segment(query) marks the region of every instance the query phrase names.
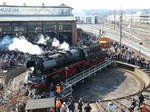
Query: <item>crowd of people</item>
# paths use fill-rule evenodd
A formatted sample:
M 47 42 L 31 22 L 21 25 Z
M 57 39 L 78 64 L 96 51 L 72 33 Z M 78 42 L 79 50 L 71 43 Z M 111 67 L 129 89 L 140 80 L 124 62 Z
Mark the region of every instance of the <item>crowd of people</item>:
M 26 53 L 24 53 L 17 51 L 4 50 L 0 50 L 0 70 L 10 70 L 12 67 L 17 65 L 22 64 L 22 65 L 26 63 L 26 62 L 30 56 L 30 54 Z
M 56 100 L 56 108 L 56 112 L 68 112 L 67 110 L 69 110 L 69 112 L 75 112 L 75 111 L 80 112 L 91 112 L 92 108 L 88 102 L 86 103 L 84 102 L 82 98 L 81 97 L 77 103 L 77 108 L 75 108 L 75 103 L 74 105 L 73 97 L 71 97 L 67 100 L 67 104 L 66 102 L 61 103 L 63 102 L 59 99 Z M 138 98 L 138 100 L 137 100 L 133 98 L 130 105 L 129 106 L 128 110 L 124 109 L 121 106 L 120 108 L 120 112 L 147 112 L 147 110 L 146 106 L 144 102 L 145 97 L 143 93 L 141 93 Z M 108 107 L 105 109 L 108 110 L 110 112 L 116 112 L 117 108 L 117 104 L 116 106 L 114 102 L 113 104 L 113 101 L 109 101 L 108 103 Z M 52 108 L 48 110 L 50 111 L 48 112 L 55 112 L 55 109 L 54 108 Z
M 34 57 L 36 56 L 28 53 L 24 53 L 19 51 L 13 51 L 15 50 L 9 51 L 11 50 L 2 49 L 4 50 L 0 50 L 0 71 L 5 70 L 12 70 L 10 69 L 17 65 L 25 65 L 27 61 L 33 58 Z M 44 47 L 43 50 L 45 52 L 42 52 L 46 55 L 47 54 L 52 54 L 56 52 L 57 52 L 58 48 L 56 47 Z
M 74 102 L 75 104 L 73 97 L 70 97 L 68 100 L 64 101 L 60 98 L 62 97 L 63 84 L 61 83 L 57 85 L 56 85 L 52 83 L 50 85 L 49 92 L 44 92 L 41 94 L 40 95 L 35 92 L 34 90 L 28 89 L 27 90 L 25 94 L 26 96 L 30 96 L 33 99 L 38 99 L 43 98 L 52 97 L 56 96 L 56 106 L 55 108 L 51 108 L 50 107 L 49 112 L 67 112 L 68 109 L 69 111 L 70 112 L 75 112 L 75 107 Z M 113 44 L 112 45 L 113 49 L 108 49 L 108 56 L 109 58 L 121 61 L 135 65 L 141 67 L 141 68 L 150 69 L 150 60 L 146 59 L 145 57 L 138 54 L 130 48 L 124 45 L 122 45 L 121 50 L 121 52 L 119 51 L 120 47 L 119 43 L 115 41 L 111 43 Z M 9 70 L 14 66 L 21 64 L 26 64 L 26 63 L 30 58 L 31 60 L 31 55 L 27 53 L 23 53 L 18 51 L 0 50 L 0 71 L 3 70 Z M 129 109 L 129 112 L 136 112 L 141 110 L 141 111 L 145 112 L 144 95 L 142 94 L 140 94 L 139 99 L 139 103 L 138 110 L 135 110 L 137 106 L 137 102 L 134 98 L 132 101 Z M 84 103 L 83 99 L 81 97 L 78 102 L 78 106 L 77 107 L 79 112 L 83 112 L 83 111 L 87 112 L 91 112 L 92 109 L 89 103 Z M 111 112 L 115 112 L 115 108 L 116 108 L 115 104 L 112 102 L 108 102 L 108 110 Z M 45 54 L 49 52 L 52 53 L 56 52 L 58 50 L 53 47 L 50 48 L 46 47 L 45 49 L 44 47 Z M 4 101 L 3 100 L 0 94 L 0 102 Z M 124 112 L 126 111 L 122 110 L 120 111 Z M 83 42 L 85 45 L 84 41 Z
M 119 111 L 124 112 L 147 112 L 146 106 L 144 102 L 144 99 L 145 97 L 143 93 L 141 93 L 138 98 L 138 99 L 137 101 L 134 97 L 132 100 L 130 105 L 129 106 L 128 111 L 125 110 L 121 108 L 121 110 Z M 114 101 L 109 101 L 108 104 L 108 108 L 109 112 L 116 112 L 116 108 L 117 106 L 112 102 Z M 136 103 L 139 102 L 139 104 Z
M 55 84 L 51 83 L 49 89 L 47 91 L 43 91 L 43 92 L 39 94 L 39 93 L 40 92 L 35 89 L 27 89 L 25 93 L 25 96 L 27 96 L 31 98 L 32 99 L 50 98 L 55 97 L 55 107 L 51 108 L 48 109 L 48 112 L 69 112 L 67 111 L 72 112 L 76 112 L 78 108 L 78 111 L 81 112 L 90 112 L 92 108 L 91 107 L 89 104 L 90 103 L 84 103 L 82 98 L 80 98 L 78 102 L 78 106 L 76 110 L 75 105 L 75 99 L 71 96 L 67 99 L 63 99 L 63 82 L 60 82 L 60 84 Z
M 78 103 L 76 109 L 75 107 L 75 102 L 74 100 L 72 96 L 67 99 L 62 99 L 63 95 L 62 97 L 63 87 L 63 82 L 60 82 L 62 83 L 56 85 L 52 83 L 51 82 L 49 89 L 49 93 L 48 91 L 46 95 L 46 92 L 42 92 L 44 93 L 40 95 L 35 95 L 35 90 L 34 92 L 29 90 L 27 94 L 31 96 L 31 98 L 35 99 L 51 97 L 56 97 L 55 108 L 51 108 L 47 111 L 52 112 L 68 112 L 69 109 L 69 112 L 76 112 L 74 111 L 83 112 L 91 112 L 92 108 L 88 102 L 86 103 L 84 102 L 82 98 L 81 97 L 77 103 L 76 101 L 77 104 Z M 120 107 L 120 111 L 123 112 L 146 112 L 146 106 L 144 102 L 144 98 L 147 97 L 142 93 L 141 93 L 138 98 L 138 100 L 137 100 L 133 98 L 130 105 L 129 106 L 128 111 L 126 111 Z M 107 110 L 110 112 L 116 112 L 117 107 L 113 101 L 109 101 L 108 104 Z M 136 103 L 138 102 L 139 104 Z
M 119 43 L 114 41 L 113 43 L 112 41 L 112 45 L 113 49 L 108 49 L 108 57 L 112 59 L 113 59 L 127 63 L 129 63 L 140 67 L 146 69 L 150 69 L 150 61 L 149 59 L 145 57 L 140 54 L 140 51 L 137 53 L 132 49 L 124 45 L 121 46 L 121 50 L 120 52 L 120 47 Z
M 56 112 L 69 112 L 67 111 L 72 112 L 77 112 L 75 111 L 82 112 L 91 112 L 92 109 L 90 105 L 88 104 L 90 103 L 86 103 L 82 101 L 84 100 L 81 98 L 79 99 L 77 109 L 75 107 L 75 103 L 73 97 L 69 97 L 69 98 L 65 103 L 65 100 L 62 104 L 61 102 L 63 102 L 59 99 L 56 100 L 56 108 Z M 52 108 L 48 110 L 50 111 L 48 112 L 55 112 L 55 109 L 54 108 Z

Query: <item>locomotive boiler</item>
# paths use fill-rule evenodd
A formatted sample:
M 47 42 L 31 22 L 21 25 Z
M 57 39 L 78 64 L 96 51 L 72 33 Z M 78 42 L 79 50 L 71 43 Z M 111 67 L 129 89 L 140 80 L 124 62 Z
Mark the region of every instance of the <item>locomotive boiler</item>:
M 59 83 L 59 82 L 64 80 L 68 77 L 70 77 L 88 68 L 103 62 L 105 61 L 105 58 L 107 54 L 105 50 L 102 50 L 100 44 L 94 44 L 96 45 L 87 46 L 80 48 L 76 48 L 64 51 L 58 51 L 53 54 L 49 55 L 41 56 L 36 57 L 36 58 L 31 60 L 27 62 L 27 68 L 33 67 L 32 72 L 29 73 L 28 80 L 28 85 L 40 88 L 46 88 L 51 82 L 55 83 Z M 67 73 L 67 77 L 66 75 Z

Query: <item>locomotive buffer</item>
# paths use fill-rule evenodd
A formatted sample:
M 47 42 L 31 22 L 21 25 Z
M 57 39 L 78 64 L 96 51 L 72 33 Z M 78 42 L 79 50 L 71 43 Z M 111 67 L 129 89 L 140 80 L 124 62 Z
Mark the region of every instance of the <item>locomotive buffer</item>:
M 73 92 L 72 87 L 73 86 L 86 78 L 93 76 L 97 75 L 96 74 L 96 72 L 100 71 L 108 66 L 112 64 L 112 60 L 107 58 L 104 62 L 91 67 L 91 68 L 85 70 L 71 77 L 66 79 L 66 83 L 63 85 L 62 98 L 63 99 L 64 99 L 72 95 L 72 90 Z

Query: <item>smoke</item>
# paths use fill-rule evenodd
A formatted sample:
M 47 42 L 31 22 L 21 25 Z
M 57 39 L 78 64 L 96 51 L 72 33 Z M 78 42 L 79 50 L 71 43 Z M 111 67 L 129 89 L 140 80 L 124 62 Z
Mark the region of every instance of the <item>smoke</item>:
M 9 43 L 8 49 L 11 50 L 17 50 L 25 53 L 34 54 L 42 54 L 43 53 L 42 49 L 38 46 L 37 45 L 33 45 L 33 44 L 26 40 L 24 36 L 23 36 L 19 38 L 14 37 L 16 38 L 13 38 L 13 41 L 10 45 Z
M 51 39 L 50 37 L 46 35 L 45 38 L 43 34 L 40 34 L 37 36 L 39 39 L 37 43 L 40 44 L 47 45 L 47 42 L 52 40 Z
M 26 53 L 33 54 L 42 54 L 43 52 L 41 48 L 37 45 L 34 45 L 27 40 L 30 37 L 26 38 L 23 36 L 19 36 L 19 38 L 18 38 L 14 36 L 7 36 L 9 35 L 6 36 L 1 39 L 0 40 L 0 49 L 5 49 L 14 50 Z M 55 47 L 58 47 L 60 49 L 67 50 L 71 49 L 70 48 L 68 43 L 64 41 L 62 44 L 55 38 L 52 39 L 52 38 L 47 35 L 40 34 L 36 36 L 38 40 L 38 42 L 36 43 L 46 45 L 51 45 Z
M 12 42 L 13 44 L 13 38 L 15 37 L 11 37 L 7 35 L 3 37 L 0 41 L 0 49 L 8 49 L 8 47 Z
M 67 50 L 71 49 L 70 48 L 68 43 L 64 42 L 61 44 L 60 44 L 59 40 L 58 40 L 55 38 L 54 37 L 52 44 L 52 46 L 57 47 L 60 49 Z
M 60 46 L 60 42 L 55 38 L 54 37 L 52 44 L 52 46 L 57 47 L 59 47 Z
M 68 43 L 64 42 L 61 44 L 60 43 L 59 49 L 69 50 L 70 48 Z

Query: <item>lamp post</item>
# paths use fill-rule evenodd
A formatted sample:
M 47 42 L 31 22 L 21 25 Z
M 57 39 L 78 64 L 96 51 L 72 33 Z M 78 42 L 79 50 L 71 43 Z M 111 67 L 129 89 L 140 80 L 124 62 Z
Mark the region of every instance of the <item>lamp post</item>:
M 141 41 L 139 44 L 140 45 L 139 52 L 139 56 L 141 52 L 141 45 L 143 45 L 143 43 Z
M 122 36 L 122 28 L 123 16 L 123 12 L 124 11 L 120 10 L 120 54 L 122 49 L 121 48 Z
M 116 21 L 115 23 L 116 19 L 116 10 L 114 8 L 114 29 L 115 31 L 115 27 Z

